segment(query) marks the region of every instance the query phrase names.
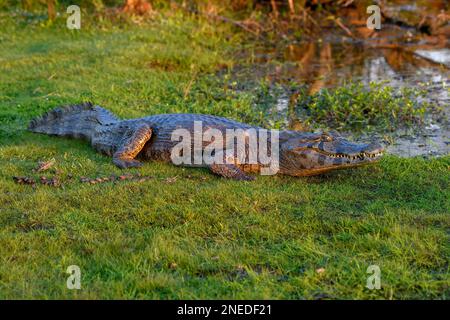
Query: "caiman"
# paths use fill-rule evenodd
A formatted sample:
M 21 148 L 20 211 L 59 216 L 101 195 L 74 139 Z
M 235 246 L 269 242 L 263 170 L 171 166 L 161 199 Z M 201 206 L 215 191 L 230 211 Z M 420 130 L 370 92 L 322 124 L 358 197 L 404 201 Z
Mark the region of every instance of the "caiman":
M 199 114 L 160 114 L 137 119 L 121 120 L 104 108 L 88 103 L 55 108 L 40 117 L 32 120 L 28 128 L 32 132 L 83 139 L 88 140 L 96 150 L 113 158 L 113 163 L 121 168 L 138 167 L 143 164 L 138 160 L 156 160 L 168 162 L 173 162 L 171 156 L 172 150 L 180 141 L 173 141 L 172 134 L 174 130 L 182 128 L 194 134 L 194 121 L 201 121 L 203 130 L 214 128 L 225 134 L 227 129 L 240 129 L 244 130 L 260 128 L 225 118 L 211 115 Z M 383 155 L 383 147 L 377 143 L 363 144 L 351 142 L 334 133 L 314 133 L 286 130 L 282 130 L 278 132 L 279 167 L 278 174 L 297 176 L 306 176 L 315 175 L 337 169 L 348 168 L 376 162 Z M 224 177 L 239 180 L 253 180 L 254 176 L 248 174 L 259 172 L 264 165 L 259 162 L 259 157 L 257 162 L 249 164 L 235 159 L 229 159 L 225 162 L 192 164 L 191 166 L 207 167 L 214 173 Z M 203 148 L 209 143 L 202 142 Z

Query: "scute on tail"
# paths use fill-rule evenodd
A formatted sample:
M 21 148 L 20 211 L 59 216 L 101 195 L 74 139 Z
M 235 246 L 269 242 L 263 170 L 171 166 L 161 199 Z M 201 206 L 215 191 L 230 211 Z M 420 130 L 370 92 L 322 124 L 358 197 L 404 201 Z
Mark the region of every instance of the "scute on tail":
M 109 111 L 90 102 L 86 102 L 81 104 L 71 105 L 56 108 L 47 112 L 43 115 L 32 120 L 28 126 L 28 130 L 32 132 L 61 136 L 90 139 L 93 131 L 98 125 L 105 125 L 117 122 L 120 120 Z

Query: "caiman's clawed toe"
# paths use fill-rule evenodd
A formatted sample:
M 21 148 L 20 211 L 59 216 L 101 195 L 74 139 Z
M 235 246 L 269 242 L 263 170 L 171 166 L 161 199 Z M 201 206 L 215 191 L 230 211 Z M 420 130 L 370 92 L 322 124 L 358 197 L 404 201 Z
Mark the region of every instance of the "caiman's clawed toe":
M 142 167 L 143 164 L 139 161 L 132 159 L 113 159 L 113 163 L 118 167 L 122 169 L 131 168 L 135 168 Z

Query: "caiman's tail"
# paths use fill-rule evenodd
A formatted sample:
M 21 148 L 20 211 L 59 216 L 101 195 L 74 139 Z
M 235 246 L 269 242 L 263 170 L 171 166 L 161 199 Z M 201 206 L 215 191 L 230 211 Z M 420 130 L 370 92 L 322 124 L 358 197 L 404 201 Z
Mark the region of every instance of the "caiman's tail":
M 95 106 L 91 103 L 82 103 L 84 104 L 66 106 L 57 108 L 46 113 L 42 116 L 34 119 L 29 123 L 28 130 L 34 132 L 60 136 L 64 136 L 76 138 L 81 138 L 90 140 L 96 127 L 113 123 L 119 121 L 111 112 L 98 106 Z

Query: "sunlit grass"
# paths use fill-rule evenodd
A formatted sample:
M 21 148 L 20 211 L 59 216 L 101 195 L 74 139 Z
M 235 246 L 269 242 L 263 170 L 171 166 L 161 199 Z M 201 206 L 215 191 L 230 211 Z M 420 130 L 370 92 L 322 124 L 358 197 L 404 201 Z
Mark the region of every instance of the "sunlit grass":
M 24 131 L 31 118 L 60 104 L 91 100 L 126 118 L 166 112 L 201 112 L 221 115 L 258 124 L 262 116 L 252 108 L 253 96 L 223 89 L 219 81 L 211 81 L 211 74 L 230 63 L 227 54 L 238 41 L 225 24 L 214 27 L 204 22 L 176 15 L 160 18 L 142 26 L 93 24 L 77 33 L 63 29 L 64 21 L 58 21 L 52 26 L 28 25 L 4 15 L 0 28 L 0 298 L 286 298 L 290 299 L 345 298 L 426 298 L 449 299 L 448 232 L 450 226 L 449 157 L 431 160 L 387 157 L 377 166 L 337 172 L 323 176 L 303 179 L 288 177 L 258 177 L 254 183 L 223 180 L 202 169 L 185 169 L 151 161 L 135 172 L 154 177 L 144 182 L 126 181 L 93 185 L 79 182 L 80 176 L 95 177 L 121 173 L 107 157 L 95 153 L 86 142 L 36 135 Z M 40 176 L 32 171 L 38 160 L 55 158 L 63 186 L 56 188 L 39 185 L 35 188 L 14 183 L 12 176 Z M 382 270 L 382 290 L 366 289 L 367 266 L 377 264 Z M 79 265 L 82 273 L 81 291 L 70 291 L 66 287 L 68 265 Z

